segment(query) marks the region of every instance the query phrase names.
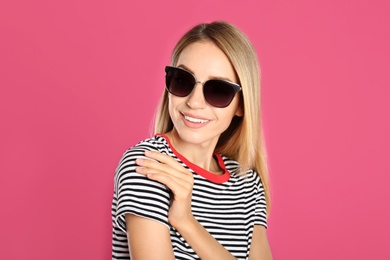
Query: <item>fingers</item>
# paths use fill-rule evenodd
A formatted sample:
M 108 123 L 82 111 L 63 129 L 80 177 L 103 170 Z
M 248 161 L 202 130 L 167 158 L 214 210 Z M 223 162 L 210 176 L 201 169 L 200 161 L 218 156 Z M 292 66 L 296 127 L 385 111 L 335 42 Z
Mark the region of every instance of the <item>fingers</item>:
M 149 151 L 145 151 L 145 156 L 152 159 L 156 160 L 164 164 L 166 164 L 179 171 L 183 170 L 183 166 L 179 163 L 172 157 L 166 154 L 160 153 L 161 152 Z
M 164 184 L 170 188 L 175 194 L 180 193 L 184 194 L 188 192 L 181 193 L 185 190 L 192 191 L 193 182 L 193 178 L 192 173 L 183 167 L 183 166 L 170 156 L 156 152 L 144 152 L 148 159 L 137 158 L 136 162 L 139 167 L 136 168 L 136 172 L 145 175 L 147 178 L 158 181 Z
M 167 185 L 166 181 L 171 180 L 179 183 L 182 182 L 189 182 L 189 183 L 193 182 L 193 178 L 192 173 L 187 170 L 183 168 L 179 171 L 173 168 L 168 165 L 158 162 L 146 159 L 139 159 L 135 160 L 139 167 L 136 168 L 136 172 L 142 174 L 151 179 L 157 180 Z M 163 180 L 165 181 L 160 181 L 160 179 Z
M 143 167 L 141 171 L 138 172 L 146 174 L 148 173 L 150 174 L 157 173 L 168 173 L 177 177 L 181 178 L 185 175 L 190 175 L 192 178 L 192 173 L 186 169 L 178 162 L 173 158 L 165 154 L 157 152 L 152 152 L 148 151 L 144 154 L 149 158 L 145 159 L 139 158 L 136 161 L 137 165 Z
M 149 166 L 152 165 L 156 163 L 156 162 L 151 161 L 147 159 L 140 159 L 142 160 L 137 159 L 137 163 L 141 166 L 136 168 L 136 172 L 146 176 L 148 179 L 157 181 L 165 185 L 173 192 L 175 200 L 186 200 L 191 197 L 193 182 L 193 177 L 183 172 L 177 171 L 171 168 L 163 169 L 162 165 L 161 163 L 157 163 L 161 165 L 159 168 L 153 168 Z
M 172 176 L 180 179 L 184 178 L 189 175 L 190 175 L 190 172 L 189 172 L 182 167 L 179 170 L 174 168 L 169 165 L 157 161 L 153 161 L 148 159 L 143 159 L 139 158 L 135 161 L 139 167 L 136 168 L 136 172 L 146 175 L 157 174 L 163 174 Z

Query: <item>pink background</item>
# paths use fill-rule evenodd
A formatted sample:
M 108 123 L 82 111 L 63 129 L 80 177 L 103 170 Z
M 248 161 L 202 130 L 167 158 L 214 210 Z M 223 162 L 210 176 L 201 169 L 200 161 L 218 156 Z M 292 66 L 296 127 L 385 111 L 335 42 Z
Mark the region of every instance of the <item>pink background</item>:
M 390 5 L 388 1 L 342 1 L 338 0 L 316 1 L 295 0 L 271 1 L 150 1 L 22 1 L 15 0 L 0 2 L 0 210 L 0 259 L 111 259 L 111 223 L 110 208 L 113 186 L 113 173 L 122 153 L 137 142 L 149 136 L 150 122 L 164 85 L 163 65 L 168 64 L 171 50 L 181 34 L 196 23 L 221 19 L 228 20 L 241 28 L 253 42 L 261 59 L 265 133 L 268 147 L 272 184 L 273 205 L 269 223 L 269 238 L 275 259 L 390 259 L 389 147 L 390 143 L 390 50 Z

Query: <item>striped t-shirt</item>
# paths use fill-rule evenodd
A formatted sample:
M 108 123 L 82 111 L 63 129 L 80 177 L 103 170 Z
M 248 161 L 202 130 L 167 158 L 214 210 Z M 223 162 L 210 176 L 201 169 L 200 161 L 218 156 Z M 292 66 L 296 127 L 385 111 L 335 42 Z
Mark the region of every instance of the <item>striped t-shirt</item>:
M 136 158 L 145 158 L 144 153 L 147 149 L 166 154 L 174 158 L 193 173 L 194 179 L 192 198 L 192 213 L 199 223 L 223 246 L 238 259 L 248 259 L 254 225 L 267 226 L 266 213 L 266 204 L 264 190 L 258 174 L 252 170 L 248 170 L 246 175 L 239 175 L 234 172 L 238 166 L 237 162 L 226 157 L 215 154 L 220 166 L 225 172 L 221 175 L 215 175 L 191 163 L 183 156 L 174 150 L 166 136 L 158 135 L 139 143 L 125 152 L 116 170 L 114 182 L 114 191 L 112 207 L 113 238 L 112 245 L 112 259 L 130 259 L 126 231 L 125 214 L 133 214 L 160 222 L 169 228 L 175 259 L 200 259 L 183 238 L 168 222 L 168 215 L 170 200 L 170 193 L 166 186 L 158 182 L 150 180 L 134 171 L 137 166 L 135 162 Z

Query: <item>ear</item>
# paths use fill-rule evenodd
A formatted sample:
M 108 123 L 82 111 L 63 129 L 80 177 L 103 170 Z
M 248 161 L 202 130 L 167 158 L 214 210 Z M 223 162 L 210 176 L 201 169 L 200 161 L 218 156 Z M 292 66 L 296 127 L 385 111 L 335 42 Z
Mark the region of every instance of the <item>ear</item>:
M 243 108 L 241 105 L 239 105 L 236 111 L 235 116 L 242 117 L 244 115 Z

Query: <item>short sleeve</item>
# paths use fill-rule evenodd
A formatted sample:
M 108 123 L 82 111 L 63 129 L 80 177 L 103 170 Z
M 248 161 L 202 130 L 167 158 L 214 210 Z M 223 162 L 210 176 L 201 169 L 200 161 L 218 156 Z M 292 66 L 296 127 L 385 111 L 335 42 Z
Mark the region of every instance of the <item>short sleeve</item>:
M 267 206 L 265 196 L 265 192 L 259 176 L 256 178 L 257 192 L 256 197 L 255 216 L 255 225 L 261 225 L 267 228 Z
M 135 172 L 137 166 L 135 162 L 136 158 L 146 158 L 144 155 L 145 150 L 151 150 L 149 147 L 145 148 L 141 146 L 137 146 L 130 149 L 124 153 L 116 170 L 115 177 L 114 188 L 115 196 L 117 200 L 117 206 L 113 216 L 117 225 L 122 231 L 126 232 L 125 214 L 132 214 L 160 222 L 169 228 L 168 219 L 168 215 L 170 199 L 169 191 L 166 186 L 158 182 L 149 179 L 142 175 Z

